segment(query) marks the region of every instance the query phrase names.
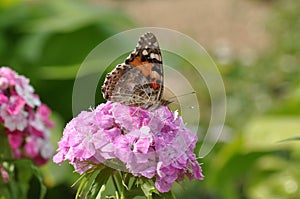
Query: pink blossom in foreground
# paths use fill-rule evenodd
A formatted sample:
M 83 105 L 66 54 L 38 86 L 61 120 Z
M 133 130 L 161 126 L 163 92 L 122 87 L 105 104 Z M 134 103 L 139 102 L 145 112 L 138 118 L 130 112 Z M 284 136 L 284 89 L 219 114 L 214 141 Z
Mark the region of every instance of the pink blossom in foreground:
M 4 183 L 8 183 L 9 181 L 9 174 L 8 173 L 3 166 L 3 165 L 0 164 L 0 173 L 2 180 Z
M 143 176 L 147 178 L 153 178 L 156 180 L 155 185 L 160 192 L 168 192 L 171 188 L 173 182 L 182 180 L 185 175 L 192 179 L 203 179 L 202 171 L 193 152 L 198 138 L 184 125 L 182 118 L 173 113 L 166 107 L 161 107 L 153 111 L 144 110 L 140 108 L 125 106 L 118 103 L 107 102 L 99 105 L 96 109 L 90 112 L 84 111 L 70 121 L 65 127 L 63 136 L 58 144 L 58 151 L 53 159 L 55 163 L 61 163 L 66 160 L 73 165 L 76 171 L 81 174 L 91 167 L 90 163 L 101 163 L 111 167 L 110 163 L 117 159 L 126 167 L 126 171 L 138 177 Z M 114 169 L 122 169 L 121 165 L 114 165 Z
M 0 67 L 0 122 L 2 125 L 7 136 L 10 147 L 14 158 L 28 158 L 33 160 L 35 164 L 40 165 L 45 164 L 49 158 L 51 158 L 53 154 L 53 147 L 50 142 L 50 133 L 49 128 L 53 127 L 53 124 L 49 118 L 51 111 L 46 105 L 41 103 L 38 95 L 34 93 L 33 87 L 29 84 L 29 80 L 23 76 L 19 75 L 14 71 L 7 67 Z

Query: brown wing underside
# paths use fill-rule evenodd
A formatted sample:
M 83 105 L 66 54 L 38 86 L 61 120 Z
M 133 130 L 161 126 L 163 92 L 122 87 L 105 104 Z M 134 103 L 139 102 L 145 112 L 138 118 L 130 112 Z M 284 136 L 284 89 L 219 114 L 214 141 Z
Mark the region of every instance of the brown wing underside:
M 157 100 L 161 100 L 163 91 L 163 69 L 161 52 L 159 46 L 158 42 L 154 34 L 150 33 L 145 33 L 139 40 L 137 44 L 136 48 L 129 56 L 125 61 L 125 63 L 138 68 L 148 80 L 150 85 L 154 88 L 152 89 L 158 90 L 158 93 Z
M 134 51 L 129 55 L 124 64 L 119 64 L 112 72 L 107 74 L 105 81 L 102 88 L 103 97 L 108 100 L 132 106 L 138 106 L 147 109 L 154 104 L 159 105 L 167 105 L 171 102 L 162 99 L 163 87 L 163 70 L 161 53 L 159 47 L 156 37 L 151 33 L 146 33 L 140 38 Z

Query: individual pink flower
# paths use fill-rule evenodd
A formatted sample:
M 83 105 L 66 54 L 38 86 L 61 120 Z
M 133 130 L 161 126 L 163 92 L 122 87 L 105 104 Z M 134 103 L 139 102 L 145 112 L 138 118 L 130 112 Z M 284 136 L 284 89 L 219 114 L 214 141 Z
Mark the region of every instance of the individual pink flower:
M 16 95 L 11 95 L 13 96 L 10 96 L 9 104 L 6 108 L 6 111 L 11 115 L 15 115 L 19 114 L 19 113 L 24 107 L 26 103 L 24 99 L 20 96 Z
M 4 94 L 0 92 L 0 104 L 5 103 L 9 102 L 8 101 L 8 97 Z
M 36 138 L 28 137 L 25 144 L 24 148 L 26 156 L 32 158 L 36 157 L 37 155 L 38 157 L 39 152 L 39 148 L 36 143 L 38 142 L 34 139 Z
M 17 84 L 15 85 L 15 89 L 18 95 L 23 97 L 27 104 L 28 105 L 33 108 L 33 107 L 38 106 L 42 105 L 41 104 L 39 97 L 34 92 L 33 86 L 29 85 L 29 80 L 22 76 L 17 79 L 19 84 Z
M 7 78 L 1 77 L 0 78 L 0 89 L 3 90 L 7 89 L 9 85 L 9 82 Z
M 8 173 L 3 166 L 3 165 L 0 164 L 0 174 L 2 178 L 2 180 L 4 183 L 8 183 L 9 181 L 9 174 Z
M 1 104 L 0 107 L 0 116 L 3 120 L 4 122 L 4 126 L 11 131 L 17 130 L 22 131 L 27 127 L 28 123 L 27 116 L 28 116 L 28 112 L 25 111 L 27 110 L 22 109 L 18 111 L 18 114 L 13 114 L 9 113 L 8 108 L 9 108 L 9 104 Z
M 18 149 L 21 145 L 23 141 L 23 132 L 18 130 L 16 130 L 12 132 L 11 132 L 7 130 L 6 132 L 8 135 L 8 141 L 12 150 L 14 150 Z
M 50 120 L 49 116 L 50 118 L 51 111 L 49 107 L 45 104 L 41 104 L 37 109 L 38 117 L 40 117 L 40 120 L 48 127 L 52 128 L 54 125 L 54 123 Z

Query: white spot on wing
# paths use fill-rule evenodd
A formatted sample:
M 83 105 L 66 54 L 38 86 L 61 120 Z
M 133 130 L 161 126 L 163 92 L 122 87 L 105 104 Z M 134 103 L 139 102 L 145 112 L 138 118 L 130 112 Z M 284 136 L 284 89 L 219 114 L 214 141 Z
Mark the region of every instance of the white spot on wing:
M 153 59 L 157 57 L 155 55 L 157 54 L 151 53 L 150 56 L 151 59 Z
M 155 59 L 159 61 L 161 61 L 161 56 L 159 54 L 151 53 L 150 56 L 151 59 Z
M 157 59 L 158 61 L 162 61 L 161 56 L 157 54 Z
M 159 59 L 159 55 L 157 54 L 155 54 L 155 57 L 158 61 Z
M 143 55 L 147 55 L 149 53 L 145 50 L 143 50 L 142 53 Z M 151 52 L 151 54 L 152 54 L 152 53 Z

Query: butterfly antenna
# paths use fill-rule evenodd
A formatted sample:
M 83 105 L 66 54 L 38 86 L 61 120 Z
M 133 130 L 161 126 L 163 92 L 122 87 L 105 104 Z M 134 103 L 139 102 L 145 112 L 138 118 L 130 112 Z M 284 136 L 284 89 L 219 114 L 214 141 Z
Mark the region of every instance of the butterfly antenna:
M 193 91 L 179 95 L 171 97 L 170 97 L 166 100 L 174 99 L 175 98 L 182 97 L 188 95 L 195 94 L 196 92 L 197 91 Z M 193 106 L 183 106 L 183 108 L 191 109 L 195 109 L 195 107 Z M 172 101 L 172 104 L 176 104 L 182 106 L 180 104 L 175 101 Z
M 182 97 L 188 95 L 194 94 L 197 92 L 193 91 L 188 93 L 187 93 L 176 96 L 175 96 L 168 98 L 169 99 L 167 100 L 172 99 L 179 97 Z
M 189 109 L 195 109 L 195 106 L 189 105 L 191 106 L 183 105 L 182 105 L 179 103 L 172 101 L 170 105 L 171 108 L 172 106 L 172 104 L 177 104 L 175 105 L 182 107 L 180 108 Z

